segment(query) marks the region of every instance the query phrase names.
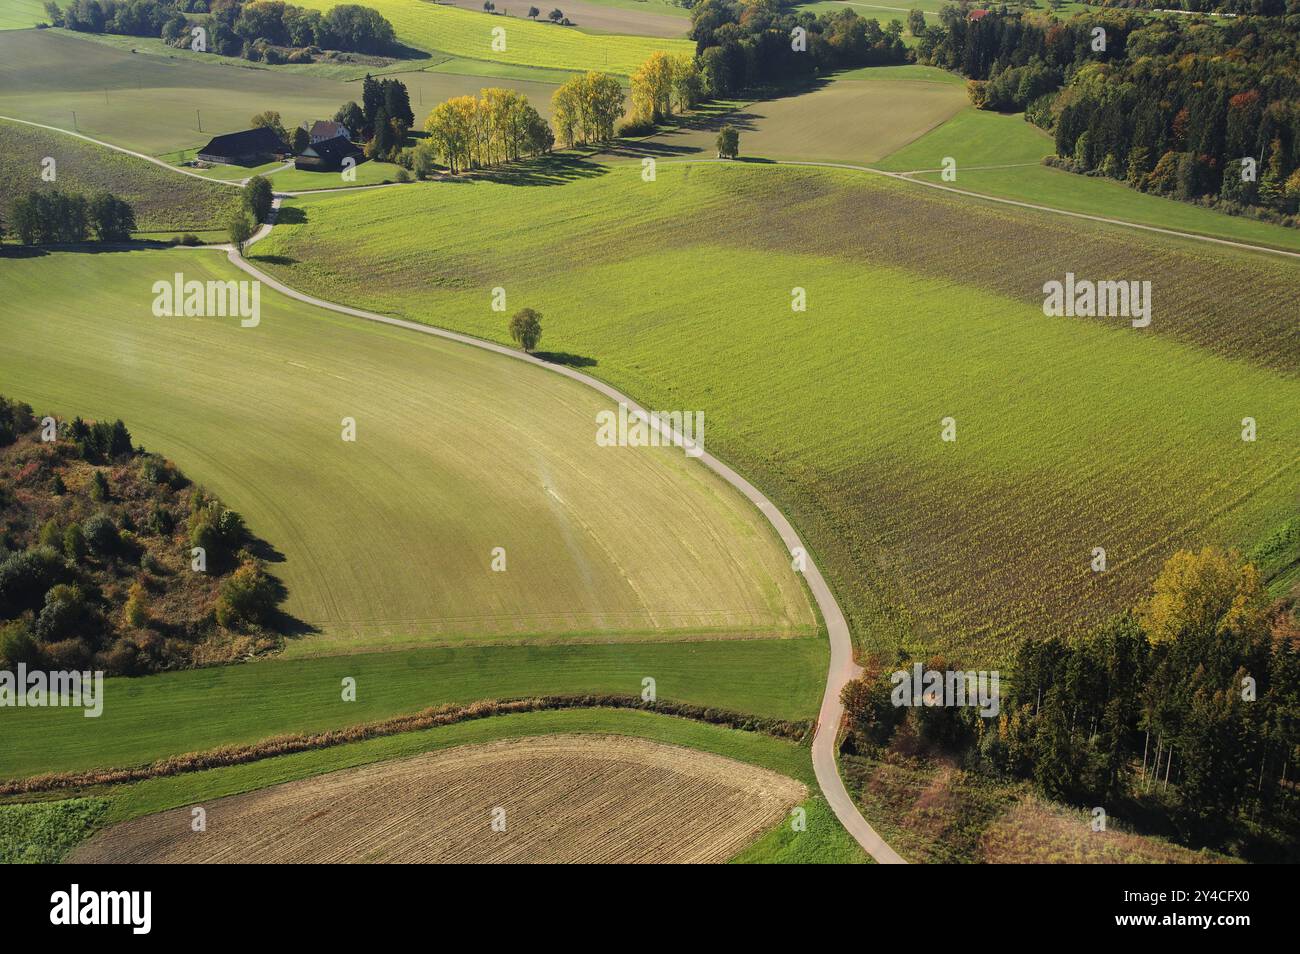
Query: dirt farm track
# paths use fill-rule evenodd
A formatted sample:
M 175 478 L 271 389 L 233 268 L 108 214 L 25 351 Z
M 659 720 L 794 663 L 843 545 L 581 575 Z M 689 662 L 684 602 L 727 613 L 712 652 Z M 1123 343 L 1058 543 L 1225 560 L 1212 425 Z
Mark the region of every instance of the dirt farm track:
M 712 754 L 625 737 L 572 735 L 529 738 L 440 751 L 404 760 L 366 765 L 207 803 L 205 832 L 192 832 L 190 806 L 128 821 L 103 831 L 81 846 L 69 860 L 75 863 L 574 862 L 643 862 L 696 863 L 725 861 L 780 819 L 807 794 L 803 784 L 772 772 Z

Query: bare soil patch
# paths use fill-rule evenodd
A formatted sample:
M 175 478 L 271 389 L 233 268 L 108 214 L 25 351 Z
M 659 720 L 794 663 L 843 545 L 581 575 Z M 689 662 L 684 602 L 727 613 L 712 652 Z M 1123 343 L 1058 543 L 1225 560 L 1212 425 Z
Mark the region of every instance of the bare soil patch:
M 625 737 L 558 735 L 459 748 L 327 774 L 206 804 L 206 832 L 192 832 L 190 807 L 147 816 L 109 828 L 80 847 L 69 860 L 78 863 L 328 863 L 355 862 L 422 863 L 553 862 L 700 863 L 725 861 L 781 819 L 790 807 L 806 797 L 806 786 L 779 774 L 708 753 Z M 497 809 L 504 809 L 505 831 L 492 828 Z

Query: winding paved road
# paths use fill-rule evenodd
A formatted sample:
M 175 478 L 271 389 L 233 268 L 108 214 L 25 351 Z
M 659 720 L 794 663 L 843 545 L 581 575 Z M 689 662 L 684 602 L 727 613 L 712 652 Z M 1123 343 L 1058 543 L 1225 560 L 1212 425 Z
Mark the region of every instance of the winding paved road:
M 843 825 L 878 863 L 906 863 L 865 820 L 852 800 L 837 770 L 836 745 L 843 712 L 840 696 L 843 686 L 861 672 L 852 657 L 852 645 L 847 622 L 825 579 L 810 556 L 805 556 L 804 575 L 827 627 L 832 657 L 812 748 L 815 775 L 825 798 Z M 290 287 L 246 261 L 232 245 L 207 247 L 226 251 L 232 264 L 280 293 L 307 304 L 352 316 L 450 340 L 531 364 L 573 379 L 628 407 L 629 412 L 679 440 L 681 436 L 650 419 L 645 409 L 617 389 L 584 373 L 493 342 L 312 297 Z M 841 169 L 877 175 L 980 200 L 1204 242 L 1299 259 L 1299 253 L 988 195 L 915 178 L 911 173 L 897 173 L 849 163 L 777 160 L 757 167 L 776 165 L 806 166 Z M 702 451 L 697 459 L 742 493 L 763 513 L 790 551 L 806 549 L 789 521 L 758 488 L 712 455 Z M 0 115 L 2 119 L 72 136 L 147 161 L 180 174 L 235 187 L 245 182 L 213 179 L 175 166 L 154 157 L 58 127 Z M 283 198 L 315 191 L 353 191 L 344 189 L 277 193 L 270 222 L 262 226 L 246 244 L 250 245 L 269 235 Z M 739 165 L 732 160 L 705 159 L 665 159 L 666 163 Z M 354 187 L 359 190 L 390 187 L 397 184 Z
M 884 863 L 906 863 L 861 816 L 838 772 L 836 748 L 843 711 L 840 696 L 843 686 L 862 671 L 853 660 L 851 637 L 847 622 L 829 587 L 811 556 L 805 556 L 804 575 L 827 628 L 832 655 L 812 748 L 815 774 L 823 794 L 842 824 L 874 860 Z M 551 363 L 514 348 L 478 338 L 319 299 L 291 288 L 247 261 L 233 246 L 212 246 L 225 250 L 231 263 L 269 287 L 300 302 L 339 313 L 465 344 L 533 365 L 575 380 L 628 407 L 629 414 L 646 421 L 664 435 L 681 443 L 682 435 L 653 418 L 634 400 L 608 384 L 567 366 Z M 807 549 L 786 517 L 761 491 L 723 462 L 704 450 L 696 458 L 743 494 L 763 513 L 790 552 Z M 245 248 L 269 234 L 284 196 L 275 197 L 271 219 L 251 237 Z

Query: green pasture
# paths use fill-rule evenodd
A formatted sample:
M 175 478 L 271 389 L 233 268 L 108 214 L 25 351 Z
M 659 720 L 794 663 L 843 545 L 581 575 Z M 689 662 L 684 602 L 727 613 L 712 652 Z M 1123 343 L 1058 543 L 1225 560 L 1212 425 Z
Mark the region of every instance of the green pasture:
M 371 0 L 371 5 L 394 24 L 399 40 L 424 51 L 438 51 L 465 58 L 566 70 L 599 70 L 628 76 L 654 52 L 661 50 L 672 53 L 695 51 L 690 40 L 616 35 L 594 35 L 551 24 L 496 16 L 418 0 Z M 326 10 L 336 5 L 335 0 L 304 0 L 305 7 Z M 505 28 L 506 50 L 493 49 L 494 29 Z
M 927 135 L 873 164 L 889 171 L 918 172 L 917 178 L 942 184 L 940 168 L 944 156 L 957 160 L 957 180 L 946 184 L 977 193 L 1142 224 L 1300 252 L 1300 230 L 1226 214 L 1185 202 L 1139 192 L 1116 180 L 1079 175 L 1041 165 L 1041 158 L 1054 152 L 1052 137 L 1025 121 L 1022 114 L 1006 115 L 968 107 Z
M 138 443 L 174 459 L 185 473 L 244 514 L 252 531 L 281 552 L 271 568 L 289 588 L 285 609 L 309 635 L 290 641 L 290 652 L 315 653 L 356 648 L 501 639 L 625 638 L 635 634 L 786 635 L 811 633 L 814 616 L 787 554 L 758 511 L 677 447 L 598 446 L 596 412 L 613 406 L 585 386 L 499 355 L 303 305 L 264 289 L 259 325 L 245 328 L 234 318 L 156 318 L 152 313 L 155 281 L 244 279 L 215 250 L 35 254 L 6 264 L 6 334 L 0 344 L 0 376 L 7 394 L 61 417 L 124 418 Z M 489 310 L 493 281 L 482 288 L 482 308 L 504 328 L 508 316 Z M 343 440 L 343 418 L 356 421 L 356 442 Z M 492 570 L 495 548 L 505 549 L 506 571 Z M 423 190 L 412 187 L 372 193 L 397 192 L 412 200 Z
M 63 31 L 0 32 L 0 114 L 75 131 L 143 153 L 173 159 L 191 155 L 215 135 L 248 128 L 251 117 L 268 109 L 280 112 L 285 126 L 291 129 L 303 121 L 332 117 L 343 103 L 361 100 L 361 83 L 311 73 L 252 67 L 239 60 L 212 56 L 209 63 L 196 55 L 159 56 L 87 40 Z M 477 93 L 483 86 L 506 86 L 522 92 L 547 116 L 554 85 L 567 76 L 531 70 L 554 81 L 549 83 L 509 76 L 472 75 L 465 71 L 385 70 L 408 85 L 412 108 L 420 126 L 436 104 L 453 96 Z
M 1021 639 L 1086 626 L 1142 597 L 1163 560 L 1177 547 L 1215 542 L 1248 545 L 1295 511 L 1300 423 L 1300 332 L 1290 308 L 1297 266 L 1284 260 L 955 198 L 868 174 L 741 163 L 660 164 L 655 182 L 643 181 L 639 165 L 556 161 L 496 181 L 312 198 L 295 203 L 307 222 L 277 228 L 261 252 L 284 279 L 321 295 L 501 340 L 505 330 L 479 305 L 482 285 L 499 275 L 545 315 L 548 345 L 585 358 L 594 373 L 652 405 L 681 402 L 706 409 L 715 450 L 786 508 L 820 559 L 865 649 L 942 648 L 966 663 L 1002 663 Z M 1086 277 L 1153 282 L 1153 320 L 1142 330 L 1119 318 L 1088 320 L 1044 317 L 1042 285 L 1069 270 Z M 1244 416 L 1263 422 L 1259 442 L 1239 439 Z M 1088 568 L 1095 545 L 1109 552 L 1106 574 Z M 960 422 L 956 444 L 939 440 L 946 416 Z M 807 313 L 791 312 L 791 289 L 806 289 Z
M 795 720 L 815 719 L 824 683 L 828 649 L 820 638 L 781 640 L 729 640 L 439 648 L 294 659 L 270 659 L 234 666 L 106 680 L 103 715 L 92 720 L 71 709 L 15 709 L 5 715 L 6 744 L 0 752 L 0 778 L 146 763 L 163 757 L 230 744 L 246 744 L 279 734 L 318 732 L 414 712 L 429 706 L 538 695 L 594 692 L 639 696 L 646 677 L 653 678 L 660 700 L 713 706 L 759 715 Z M 341 688 L 344 677 L 356 679 L 356 702 L 342 702 Z
M 0 0 L 0 30 L 17 30 L 30 28 L 40 23 L 48 22 L 42 0 Z

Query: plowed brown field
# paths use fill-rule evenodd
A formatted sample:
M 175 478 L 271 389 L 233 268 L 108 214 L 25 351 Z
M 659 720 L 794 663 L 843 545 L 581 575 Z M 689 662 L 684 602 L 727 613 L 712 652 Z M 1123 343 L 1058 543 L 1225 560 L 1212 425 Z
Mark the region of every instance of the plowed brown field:
M 781 819 L 789 808 L 806 797 L 806 787 L 790 778 L 716 755 L 632 738 L 576 735 L 529 738 L 435 752 L 402 761 L 379 763 L 284 784 L 206 804 L 206 832 L 192 832 L 189 806 L 132 820 L 107 829 L 76 850 L 70 860 L 75 863 L 598 862 L 700 863 L 724 861 Z M 505 831 L 492 828 L 495 810 L 504 809 Z

